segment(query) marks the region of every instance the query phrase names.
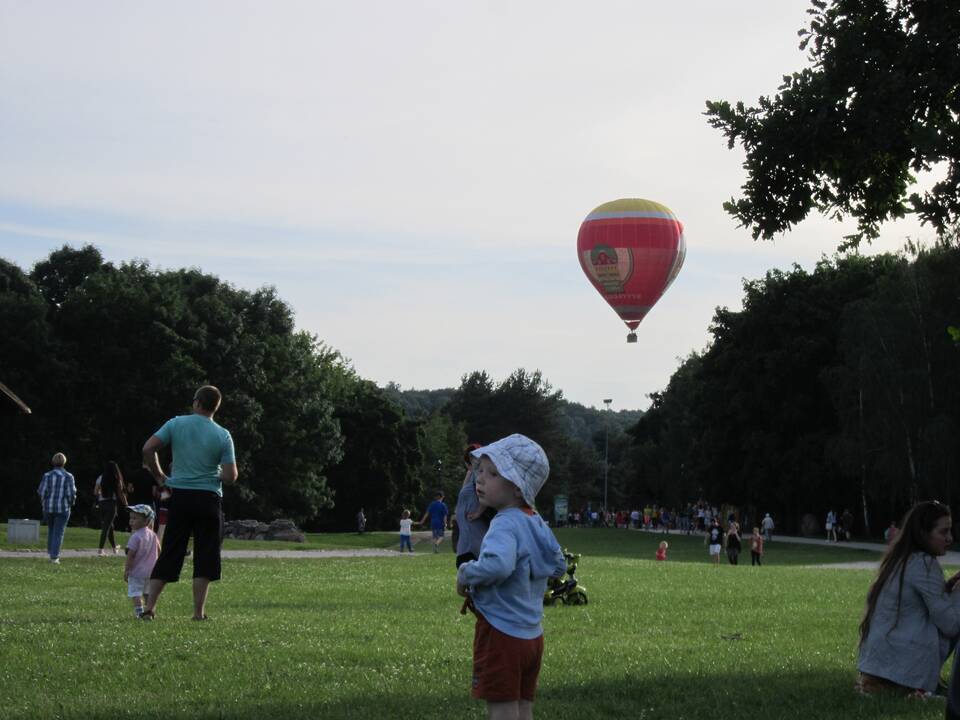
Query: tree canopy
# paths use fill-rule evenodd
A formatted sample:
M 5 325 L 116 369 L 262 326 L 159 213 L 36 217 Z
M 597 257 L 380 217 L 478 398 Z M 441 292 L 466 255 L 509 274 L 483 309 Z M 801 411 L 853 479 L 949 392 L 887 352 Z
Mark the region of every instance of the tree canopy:
M 910 503 L 929 496 L 951 504 L 960 454 L 960 351 L 947 332 L 951 319 L 960 316 L 957 279 L 960 275 L 960 247 L 945 241 L 935 247 L 869 257 L 851 256 L 822 261 L 812 273 L 796 267 L 787 272 L 771 271 L 761 280 L 746 282 L 743 310 L 718 309 L 711 329 L 712 341 L 707 349 L 686 359 L 632 431 L 639 481 L 668 503 L 704 495 L 718 502 L 742 503 L 779 514 L 783 527 L 797 528 L 802 513 L 855 508 L 862 528 L 876 530 L 899 517 Z
M 756 106 L 720 101 L 707 101 L 708 122 L 725 133 L 730 148 L 739 143 L 746 153 L 743 197 L 726 202 L 723 207 L 757 238 L 770 239 L 799 223 L 814 209 L 835 218 L 856 218 L 858 231 L 846 239 L 845 247 L 878 237 L 880 223 L 912 213 L 942 233 L 960 218 L 960 13 L 954 3 L 923 0 L 814 0 L 809 27 L 801 31 L 801 48 L 808 51 L 811 66 L 785 76 L 774 97 L 761 97 Z M 944 166 L 946 175 L 923 194 L 912 190 L 917 173 Z
M 54 451 L 65 451 L 79 484 L 78 521 L 93 515 L 92 484 L 108 459 L 117 461 L 127 475 L 139 469 L 141 444 L 169 417 L 188 412 L 195 387 L 208 382 L 219 386 L 226 398 L 217 418 L 234 436 L 240 473 L 238 485 L 225 493 L 225 511 L 232 517 L 289 517 L 311 529 L 338 530 L 352 528 L 356 512 L 363 506 L 372 527 L 394 527 L 401 509 L 421 510 L 436 488 L 454 498 L 463 478 L 462 456 L 468 439 L 488 442 L 515 431 L 536 437 L 550 451 L 555 473 L 542 502 L 546 509 L 557 486 L 591 500 L 600 474 L 594 436 L 602 420 L 612 420 L 619 438 L 638 413 L 608 414 L 564 401 L 539 372 L 519 369 L 496 384 L 482 370 L 466 375 L 459 388 L 402 391 L 395 383 L 383 388 L 357 375 L 348 360 L 314 336 L 296 329 L 292 312 L 271 287 L 243 291 L 197 269 L 158 270 L 141 261 L 112 265 L 90 246 L 59 248 L 27 271 L 0 259 L 0 331 L 8 339 L 0 348 L 1 379 L 28 400 L 35 414 L 24 417 L 11 402 L 0 405 L 0 430 L 11 443 L 0 472 L 0 515 L 33 513 L 36 485 Z

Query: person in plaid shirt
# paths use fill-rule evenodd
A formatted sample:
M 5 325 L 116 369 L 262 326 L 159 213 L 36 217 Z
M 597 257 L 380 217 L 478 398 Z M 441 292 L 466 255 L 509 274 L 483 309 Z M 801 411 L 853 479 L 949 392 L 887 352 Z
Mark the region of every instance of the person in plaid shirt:
M 64 469 L 67 460 L 64 454 L 57 452 L 52 459 L 53 468 L 44 475 L 38 489 L 45 520 L 48 526 L 48 553 L 51 563 L 59 564 L 59 556 L 71 509 L 76 499 L 76 485 L 73 475 Z

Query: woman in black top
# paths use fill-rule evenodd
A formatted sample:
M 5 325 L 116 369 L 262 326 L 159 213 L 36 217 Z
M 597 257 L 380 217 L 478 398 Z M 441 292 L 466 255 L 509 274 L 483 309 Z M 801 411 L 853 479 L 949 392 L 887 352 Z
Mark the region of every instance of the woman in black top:
M 726 538 L 726 549 L 729 562 L 732 565 L 737 565 L 739 556 L 741 549 L 741 541 L 738 522 L 730 522 Z
M 106 539 L 110 541 L 114 554 L 119 554 L 119 547 L 115 541 L 114 530 L 114 522 L 116 518 L 119 503 L 125 506 L 127 503 L 122 474 L 116 462 L 109 461 L 101 475 L 97 478 L 95 490 L 101 526 L 98 555 L 105 556 L 104 547 Z

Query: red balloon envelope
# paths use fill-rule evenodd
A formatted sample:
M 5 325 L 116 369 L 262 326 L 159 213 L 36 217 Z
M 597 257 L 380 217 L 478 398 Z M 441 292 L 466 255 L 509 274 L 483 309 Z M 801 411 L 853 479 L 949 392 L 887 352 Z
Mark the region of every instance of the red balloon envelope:
M 682 266 L 686 251 L 682 224 L 667 206 L 645 199 L 621 199 L 601 205 L 592 211 L 581 224 L 577 241 L 578 257 L 584 273 L 597 290 L 631 330 L 635 329 L 677 276 Z M 628 342 L 636 342 L 636 333 L 628 334 Z

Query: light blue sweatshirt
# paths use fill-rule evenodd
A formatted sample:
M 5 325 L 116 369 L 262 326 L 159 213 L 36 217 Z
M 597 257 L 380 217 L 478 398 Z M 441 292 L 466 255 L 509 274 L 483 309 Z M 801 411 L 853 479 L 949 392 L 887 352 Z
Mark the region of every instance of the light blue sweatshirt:
M 494 628 L 508 635 L 523 639 L 533 639 L 542 635 L 543 598 L 548 577 L 561 577 L 566 572 L 567 566 L 558 542 L 550 529 L 538 514 L 519 508 L 508 508 L 497 513 L 483 539 L 478 560 L 465 563 L 458 569 L 458 582 L 469 587 L 474 606 Z

